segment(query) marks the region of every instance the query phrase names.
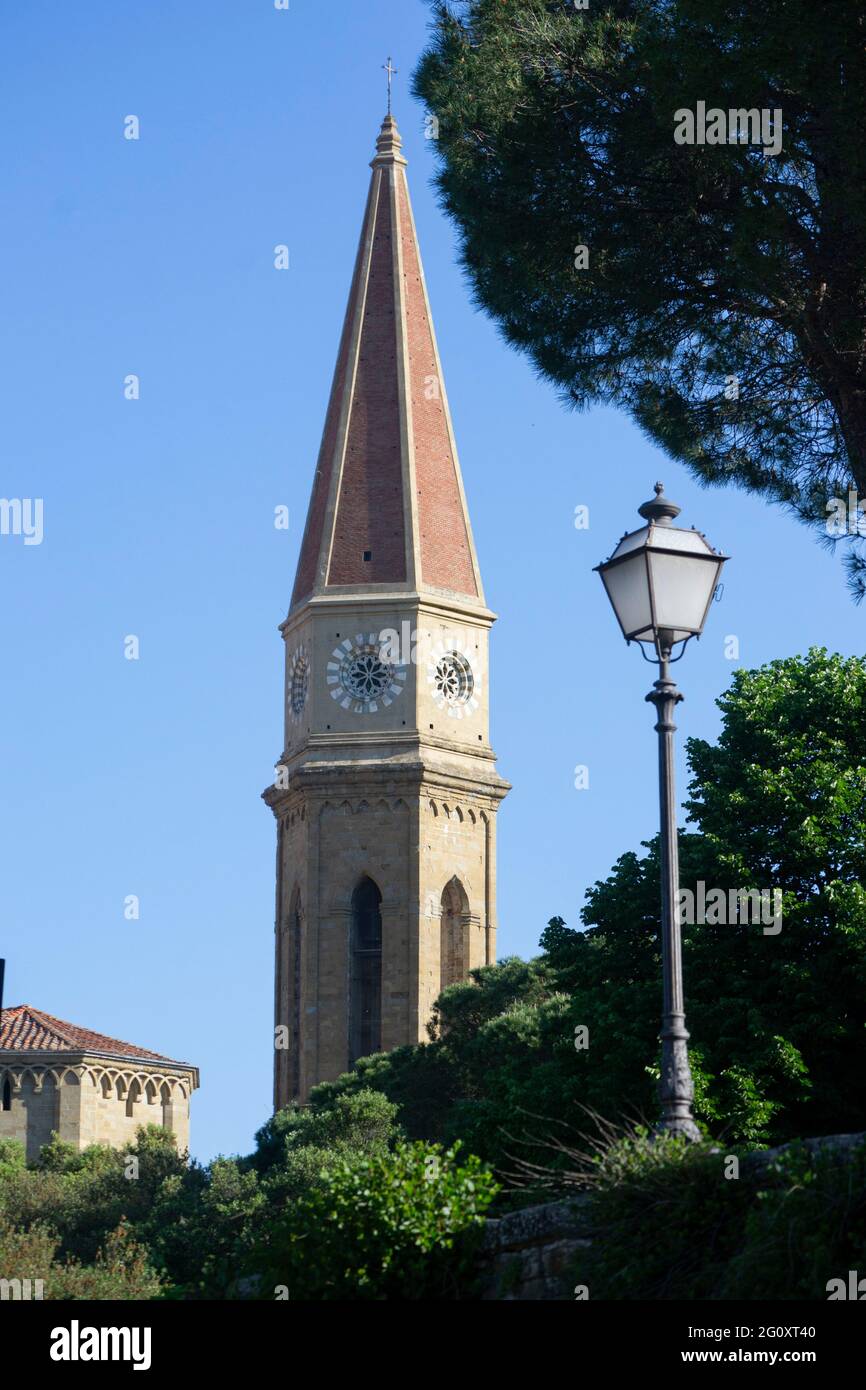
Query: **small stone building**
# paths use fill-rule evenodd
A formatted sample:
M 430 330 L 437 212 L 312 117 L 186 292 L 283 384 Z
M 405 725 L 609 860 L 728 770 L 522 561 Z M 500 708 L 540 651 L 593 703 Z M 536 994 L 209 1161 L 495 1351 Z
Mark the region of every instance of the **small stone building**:
M 28 1162 L 34 1160 L 53 1132 L 80 1150 L 94 1143 L 121 1148 L 134 1142 L 138 1126 L 156 1123 L 174 1134 L 179 1151 L 188 1148 L 190 1095 L 199 1086 L 199 1073 L 194 1067 L 63 1021 L 27 1005 L 2 1010 L 0 1017 L 0 1138 L 13 1138 L 25 1143 Z

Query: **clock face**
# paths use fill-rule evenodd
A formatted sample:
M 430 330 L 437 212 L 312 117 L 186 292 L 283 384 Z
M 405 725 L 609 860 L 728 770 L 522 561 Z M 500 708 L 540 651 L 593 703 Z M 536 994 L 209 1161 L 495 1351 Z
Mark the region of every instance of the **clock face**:
M 327 678 L 331 696 L 343 708 L 361 714 L 376 713 L 380 708 L 390 706 L 402 692 L 407 676 L 405 668 L 393 665 L 382 657 L 382 642 L 375 633 L 357 635 L 354 639 L 345 639 L 333 652 L 327 667 Z
M 310 667 L 308 658 L 303 647 L 299 647 L 293 654 L 289 664 L 288 685 L 288 703 L 290 712 L 295 719 L 301 715 L 306 704 L 309 686 Z
M 428 666 L 427 677 L 435 703 L 452 718 L 464 718 L 478 709 L 478 680 L 466 655 L 458 650 L 439 647 L 434 650 Z

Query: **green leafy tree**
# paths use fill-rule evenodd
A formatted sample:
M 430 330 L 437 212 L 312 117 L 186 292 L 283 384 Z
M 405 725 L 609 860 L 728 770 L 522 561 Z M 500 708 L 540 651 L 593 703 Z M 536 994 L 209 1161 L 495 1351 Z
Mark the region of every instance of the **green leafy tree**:
M 314 1300 L 455 1298 L 471 1290 L 475 1247 L 471 1237 L 478 1232 L 497 1187 L 491 1175 L 474 1155 L 461 1160 L 458 1147 L 445 1151 L 436 1145 L 399 1143 L 393 1151 L 342 1158 L 323 1173 L 321 1180 L 271 1224 L 252 1261 L 262 1297 L 274 1297 L 276 1288 L 286 1288 L 290 1299 Z
M 241 1297 L 240 1276 L 267 1200 L 256 1173 L 234 1158 L 218 1157 L 204 1169 L 191 1164 L 185 1173 L 168 1176 L 157 1191 L 148 1213 L 135 1223 L 135 1234 L 152 1253 L 152 1260 L 174 1287 L 173 1296 L 191 1299 L 224 1299 Z
M 681 835 L 681 885 L 697 895 L 699 881 L 726 894 L 724 919 L 683 925 L 687 1016 L 695 1056 L 699 1114 L 713 1127 L 727 1127 L 733 1137 L 757 1141 L 866 1125 L 866 662 L 811 650 L 806 657 L 776 661 L 756 671 L 736 671 L 730 689 L 718 701 L 724 723 L 717 744 L 690 739 L 686 751 L 692 773 L 686 805 L 696 831 Z M 575 942 L 570 959 L 560 957 L 563 980 L 594 1014 L 598 1039 L 609 1054 L 610 1081 L 623 1086 L 637 1073 L 631 1038 L 645 1045 L 659 1008 L 659 843 L 654 839 L 645 858 L 623 855 L 608 879 L 591 889 L 582 915 L 589 930 L 582 948 Z M 780 922 L 729 923 L 730 893 L 748 889 L 779 894 Z M 630 1009 L 636 1024 L 629 1034 Z
M 695 1035 L 703 1036 L 704 1020 L 718 1039 L 731 1039 L 728 1065 L 745 1056 L 764 1057 L 769 1070 L 787 1076 L 785 1135 L 843 1127 L 866 1128 L 866 661 L 812 649 L 805 657 L 775 661 L 756 671 L 738 670 L 728 691 L 718 701 L 724 724 L 717 744 L 689 739 L 688 756 L 693 775 L 686 807 L 707 848 L 721 887 L 776 888 L 782 899 L 782 928 L 775 936 L 751 928 L 696 928 L 690 935 L 690 972 L 696 987 Z M 702 984 L 716 960 L 717 996 Z
M 859 4 L 816 5 L 813 0 L 758 6 L 743 0 L 621 0 L 579 9 L 568 0 L 433 0 L 434 37 L 415 74 L 415 91 L 438 118 L 439 189 L 461 237 L 462 255 L 477 301 L 574 407 L 601 400 L 624 406 L 652 440 L 707 484 L 731 482 L 783 504 L 827 537 L 827 503 L 855 486 L 866 495 L 866 19 Z M 764 138 L 775 151 L 778 123 L 755 144 L 727 128 L 724 143 L 676 143 L 677 112 L 694 111 L 700 100 L 709 108 L 781 112 L 781 150 L 765 156 Z M 841 522 L 854 595 L 866 593 L 865 515 Z
M 256 1134 L 256 1150 L 249 1161 L 250 1167 L 261 1176 L 263 1196 L 267 1204 L 260 1215 L 269 1222 L 275 1210 L 302 1197 L 312 1187 L 320 1183 L 325 1173 L 339 1161 L 362 1155 L 385 1155 L 404 1135 L 396 1120 L 399 1107 L 379 1091 L 364 1087 L 356 1092 L 334 1095 L 332 1104 L 303 1107 L 291 1105 L 273 1115 Z
M 275 1113 L 256 1134 L 256 1149 L 250 1161 L 255 1170 L 264 1174 L 283 1164 L 294 1154 L 304 1149 L 337 1149 L 384 1150 L 399 1137 L 399 1130 L 395 1125 L 397 1110 L 380 1092 L 366 1088 L 354 1094 L 337 1097 L 334 1104 L 328 1108 L 291 1105 Z

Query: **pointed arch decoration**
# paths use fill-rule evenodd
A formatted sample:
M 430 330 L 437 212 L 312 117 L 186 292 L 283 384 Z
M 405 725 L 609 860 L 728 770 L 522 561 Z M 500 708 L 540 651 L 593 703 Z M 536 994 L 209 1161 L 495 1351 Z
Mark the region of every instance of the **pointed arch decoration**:
M 136 1105 L 141 1103 L 142 1099 L 142 1087 L 137 1078 L 128 1084 L 126 1092 L 125 1114 L 128 1119 L 135 1119 L 135 1109 Z M 118 1093 L 118 1099 L 122 1098 L 120 1090 L 121 1084 L 119 1079 L 117 1083 Z

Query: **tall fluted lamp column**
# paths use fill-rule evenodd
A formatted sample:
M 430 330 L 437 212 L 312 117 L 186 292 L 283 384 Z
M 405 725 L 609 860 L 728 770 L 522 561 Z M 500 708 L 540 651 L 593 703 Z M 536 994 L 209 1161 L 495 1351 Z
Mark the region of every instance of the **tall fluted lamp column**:
M 624 536 L 609 559 L 597 567 L 626 641 L 637 641 L 648 660 L 659 663 L 659 676 L 646 699 L 656 707 L 659 748 L 660 844 L 661 848 L 661 934 L 663 981 L 662 1053 L 660 1095 L 662 1114 L 659 1130 L 691 1141 L 701 1138 L 693 1113 L 693 1086 L 689 1064 L 685 1016 L 680 923 L 678 909 L 679 875 L 677 819 L 674 768 L 675 707 L 684 698 L 671 677 L 671 663 L 681 658 L 688 639 L 701 635 L 726 557 L 713 549 L 701 533 L 672 525 L 681 508 L 665 497 L 662 483 L 656 483 L 654 498 L 637 509 L 647 525 Z

